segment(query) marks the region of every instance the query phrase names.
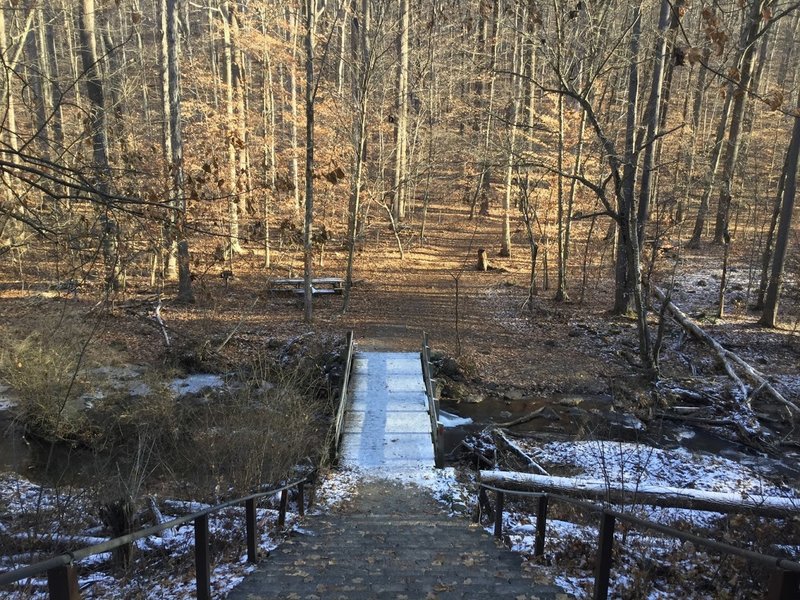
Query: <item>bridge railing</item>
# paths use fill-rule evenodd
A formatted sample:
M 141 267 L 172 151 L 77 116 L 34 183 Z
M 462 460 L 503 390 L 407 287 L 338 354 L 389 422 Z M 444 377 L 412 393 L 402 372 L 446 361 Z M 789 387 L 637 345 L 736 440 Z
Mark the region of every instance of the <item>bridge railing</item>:
M 549 505 L 553 502 L 566 503 L 600 516 L 599 532 L 595 565 L 593 600 L 606 600 L 611 579 L 612 556 L 615 524 L 620 521 L 641 529 L 654 531 L 725 555 L 736 556 L 771 570 L 767 596 L 768 600 L 797 600 L 800 596 L 800 563 L 756 552 L 713 540 L 585 501 L 549 493 L 508 489 L 479 483 L 479 507 L 488 504 L 487 490 L 495 493 L 494 536 L 500 540 L 502 536 L 504 503 L 506 495 L 513 495 L 538 498 L 534 548 L 534 556 L 544 555 L 546 524 Z M 480 510 L 474 518 L 477 523 L 480 519 Z
M 339 396 L 339 402 L 334 420 L 333 431 L 333 439 L 331 440 L 330 455 L 330 462 L 334 463 L 338 460 L 344 426 L 344 420 L 349 400 L 349 384 L 352 370 L 354 346 L 354 335 L 353 331 L 349 331 L 346 337 L 345 364 Z
M 443 428 L 439 422 L 439 414 L 433 389 L 431 373 L 430 348 L 429 337 L 427 333 L 423 332 L 423 339 L 421 356 L 421 360 L 426 393 L 428 401 L 428 411 L 431 422 L 431 433 L 434 450 L 435 467 L 439 468 L 444 468 L 444 447 Z
M 50 599 L 57 600 L 78 600 L 80 596 L 76 563 L 91 556 L 108 552 L 189 522 L 193 522 L 195 535 L 195 559 L 197 594 L 198 600 L 211 600 L 211 572 L 208 519 L 210 515 L 229 507 L 243 505 L 245 510 L 245 530 L 248 562 L 254 563 L 258 561 L 257 542 L 256 502 L 262 498 L 280 493 L 280 498 L 277 525 L 282 528 L 285 524 L 289 490 L 296 489 L 300 515 L 304 515 L 304 485 L 310 483 L 316 471 L 283 486 L 225 502 L 130 534 L 111 539 L 105 542 L 63 554 L 41 562 L 0 574 L 0 586 L 6 586 L 46 572 Z

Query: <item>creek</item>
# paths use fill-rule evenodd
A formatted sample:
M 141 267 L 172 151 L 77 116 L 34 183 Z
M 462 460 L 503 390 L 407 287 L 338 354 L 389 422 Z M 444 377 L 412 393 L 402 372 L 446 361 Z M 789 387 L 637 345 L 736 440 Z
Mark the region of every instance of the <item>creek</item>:
M 615 410 L 611 396 L 601 395 L 558 394 L 545 398 L 536 398 L 513 400 L 490 397 L 475 403 L 458 403 L 442 400 L 442 409 L 457 416 L 472 419 L 471 423 L 445 429 L 445 452 L 450 453 L 468 436 L 477 434 L 489 426 L 513 421 L 542 408 L 541 416 L 512 427 L 511 431 L 545 442 L 595 439 L 635 443 L 666 449 L 683 448 L 694 453 L 724 457 L 749 467 L 766 478 L 779 478 L 796 487 L 800 487 L 800 452 L 793 450 L 782 452 L 780 456 L 769 455 L 724 437 L 723 431 L 667 419 L 658 419 L 645 423 L 633 415 Z
M 14 401 L 6 388 L 0 386 L 0 472 L 16 472 L 35 483 L 49 485 L 73 484 L 78 486 L 94 483 L 99 473 L 106 472 L 104 468 L 112 465 L 104 464 L 102 457 L 86 448 L 74 446 L 64 442 L 52 443 L 33 436 L 26 436 L 24 427 L 14 419 L 13 410 Z M 168 385 L 176 400 L 222 387 L 226 384 L 220 375 L 199 373 L 173 379 Z M 148 391 L 148 385 L 141 382 L 141 373 L 129 366 L 114 368 L 117 382 L 127 387 L 132 399 L 142 398 Z M 87 406 L 92 399 L 83 398 L 76 401 Z

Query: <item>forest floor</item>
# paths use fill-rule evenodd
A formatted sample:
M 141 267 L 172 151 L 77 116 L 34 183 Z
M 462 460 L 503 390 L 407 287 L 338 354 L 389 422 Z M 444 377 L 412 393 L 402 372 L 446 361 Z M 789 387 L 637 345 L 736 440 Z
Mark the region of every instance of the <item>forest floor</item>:
M 0 326 L 8 339 L 51 330 L 63 321 L 95 314 L 91 332 L 109 362 L 144 364 L 194 371 L 227 372 L 253 356 L 274 354 L 292 339 L 337 335 L 353 329 L 358 349 L 412 351 L 420 347 L 423 332 L 429 333 L 433 350 L 455 359 L 460 376 L 467 384 L 445 392 L 455 403 L 486 399 L 518 401 L 544 400 L 551 394 L 615 395 L 622 389 L 634 405 L 639 395 L 652 393 L 639 379 L 635 321 L 612 315 L 612 242 L 598 239 L 585 254 L 583 240 L 572 246 L 567 302 L 555 302 L 555 246 L 540 240 L 536 295 L 527 303 L 531 258 L 522 224 L 514 233 L 512 258 L 497 257 L 501 233 L 500 210 L 494 206 L 490 215 L 467 219 L 469 207 L 459 203 L 432 203 L 427 214 L 424 239 L 420 238 L 422 208 L 417 206 L 399 232 L 405 256 L 401 259 L 396 240 L 384 217 L 366 224 L 356 262 L 350 309 L 343 315 L 341 295 L 314 297 L 314 324 L 304 323 L 302 302 L 292 293 L 269 291 L 270 278 L 302 275 L 302 250 L 295 245 L 273 250 L 270 269 L 264 268 L 263 244 L 251 242 L 232 264 L 213 261 L 213 247 L 193 249 L 195 305 L 178 305 L 167 290 L 159 303 L 165 331 L 158 325 L 155 312 L 159 302 L 147 280 L 131 277 L 108 311 L 98 308 L 98 283 L 81 282 L 76 290 L 60 291 L 47 265 L 25 264 L 0 276 Z M 677 240 L 668 240 L 669 251 L 659 255 L 654 280 L 667 289 L 674 280 L 673 298 L 676 304 L 728 348 L 765 373 L 791 401 L 800 399 L 800 302 L 797 282 L 789 280 L 784 305 L 787 327 L 770 331 L 755 324 L 759 316 L 746 308 L 755 295 L 754 273 L 745 267 L 747 256 L 733 256 L 726 301 L 728 312 L 722 320 L 715 318 L 721 268 L 721 249 L 708 246 L 699 251 L 677 250 Z M 675 322 L 667 321 L 661 368 L 664 377 L 691 387 L 724 378 L 710 349 L 687 337 Z M 346 254 L 342 232 L 336 232 L 324 251 L 324 265 L 315 262 L 315 276 L 344 277 Z M 486 248 L 492 268 L 485 273 L 476 269 L 478 248 Z M 549 286 L 542 282 L 543 258 L 549 262 Z M 234 277 L 223 280 L 223 271 L 231 271 Z

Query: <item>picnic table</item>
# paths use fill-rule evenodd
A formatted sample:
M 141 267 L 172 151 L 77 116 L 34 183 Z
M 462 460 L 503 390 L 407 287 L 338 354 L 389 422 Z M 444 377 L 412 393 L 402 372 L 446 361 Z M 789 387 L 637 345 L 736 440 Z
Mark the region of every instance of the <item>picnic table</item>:
M 342 294 L 344 285 L 344 279 L 335 277 L 312 278 L 312 295 L 333 294 Z M 279 278 L 269 281 L 269 289 L 276 291 L 290 291 L 296 294 L 301 295 L 305 295 L 304 278 Z

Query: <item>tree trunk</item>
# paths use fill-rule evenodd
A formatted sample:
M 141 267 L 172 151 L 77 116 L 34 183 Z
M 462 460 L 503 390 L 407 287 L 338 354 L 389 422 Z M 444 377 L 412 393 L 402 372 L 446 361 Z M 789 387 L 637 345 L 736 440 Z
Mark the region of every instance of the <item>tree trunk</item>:
M 160 76 L 163 121 L 162 128 L 162 150 L 164 161 L 164 169 L 163 174 L 166 193 L 173 205 L 163 226 L 163 242 L 161 246 L 161 261 L 163 269 L 162 275 L 170 279 L 177 279 L 177 241 L 175 234 L 176 213 L 174 204 L 175 196 L 173 165 L 174 152 L 172 146 L 173 138 L 171 128 L 173 124 L 170 90 L 169 49 L 170 41 L 168 35 L 170 14 L 167 0 L 161 0 L 159 4 L 160 38 Z
M 756 51 L 756 38 L 759 33 L 759 24 L 762 17 L 763 0 L 750 0 L 750 7 L 747 18 L 742 31 L 739 47 L 741 53 L 738 65 L 739 77 L 738 86 L 731 86 L 730 93 L 733 93 L 733 104 L 731 120 L 726 149 L 715 228 L 714 239 L 715 244 L 723 244 L 725 236 L 729 236 L 728 231 L 732 198 L 732 185 L 736 167 L 739 150 L 741 146 L 741 133 L 753 70 Z
M 346 273 L 343 294 L 342 312 L 346 312 L 349 307 L 352 284 L 361 196 L 362 183 L 366 158 L 368 91 L 371 72 L 371 60 L 369 40 L 370 18 L 370 9 L 369 0 L 361 0 L 360 21 L 358 16 L 357 0 L 350 0 L 354 26 L 351 35 L 351 51 L 353 66 L 351 78 L 353 100 L 357 110 L 353 125 L 353 169 L 348 220 L 348 251 Z
M 698 248 L 702 239 L 706 225 L 706 220 L 710 206 L 710 198 L 713 192 L 717 173 L 719 168 L 722 152 L 723 142 L 732 104 L 733 96 L 730 92 L 725 99 L 716 134 L 707 180 L 703 182 L 704 190 L 698 210 L 691 239 L 687 246 L 691 248 Z
M 270 224 L 271 201 L 275 194 L 277 173 L 275 141 L 276 123 L 276 113 L 271 60 L 268 44 L 267 29 L 266 25 L 267 19 L 266 8 L 261 15 L 261 24 L 263 41 L 263 72 L 264 82 L 262 94 L 262 112 L 264 140 L 263 147 L 263 164 L 265 184 L 263 211 L 264 215 L 263 227 L 264 231 L 264 268 L 269 269 L 271 265 Z
M 769 282 L 770 269 L 772 260 L 774 239 L 782 208 L 782 204 L 786 173 L 784 169 L 779 179 L 778 188 L 776 193 L 768 231 L 764 244 L 761 263 L 761 273 L 755 309 L 763 311 L 765 298 Z
M 312 287 L 313 271 L 313 252 L 312 241 L 314 190 L 313 185 L 314 153 L 315 88 L 314 79 L 314 55 L 316 19 L 316 0 L 305 0 L 306 33 L 305 38 L 305 68 L 306 72 L 305 93 L 306 137 L 305 196 L 304 243 L 304 319 L 309 324 L 313 319 L 313 291 Z
M 778 308 L 783 282 L 784 268 L 791 231 L 791 227 L 794 204 L 797 188 L 798 158 L 800 151 L 800 116 L 795 116 L 792 134 L 787 153 L 783 171 L 784 175 L 783 198 L 779 225 L 775 243 L 775 249 L 772 261 L 772 269 L 761 319 L 759 323 L 767 327 L 778 327 Z
M 184 186 L 183 151 L 181 112 L 181 100 L 178 25 L 179 14 L 177 6 L 178 0 L 166 0 L 167 6 L 168 84 L 170 128 L 170 161 L 172 176 L 172 187 L 171 202 L 175 217 L 177 246 L 178 280 L 178 301 L 190 303 L 194 301 L 191 278 L 190 265 L 189 244 L 185 235 L 186 205 Z
M 290 175 L 293 189 L 295 213 L 299 214 L 301 205 L 299 178 L 299 149 L 297 125 L 298 119 L 297 84 L 296 68 L 297 48 L 299 33 L 299 20 L 292 9 L 287 9 L 289 16 L 290 36 L 292 49 L 290 65 L 288 69 L 288 84 L 290 92 L 290 106 L 291 116 L 289 124 L 291 153 L 290 168 Z
M 700 64 L 695 87 L 695 94 L 691 122 L 691 129 L 687 145 L 686 156 L 687 164 L 685 177 L 686 187 L 684 191 L 682 203 L 676 208 L 676 212 L 682 217 L 688 207 L 694 182 L 695 148 L 698 132 L 700 125 L 700 116 L 705 97 L 705 85 L 707 69 Z M 705 55 L 705 61 L 708 60 L 709 52 L 707 51 Z
M 91 132 L 93 164 L 95 172 L 95 186 L 101 196 L 100 203 L 105 204 L 103 196 L 107 195 L 110 184 L 110 170 L 108 148 L 108 130 L 104 91 L 100 73 L 96 46 L 95 7 L 94 0 L 82 0 L 79 15 L 79 31 L 81 42 L 80 53 L 85 74 L 87 95 L 90 102 L 88 114 L 89 127 Z M 103 229 L 101 243 L 105 265 L 107 290 L 116 290 L 119 284 L 118 244 L 119 232 L 117 225 L 106 208 L 101 217 Z
M 490 148 L 493 118 L 496 75 L 495 71 L 497 62 L 498 48 L 499 21 L 500 17 L 499 8 L 499 2 L 493 2 L 491 32 L 489 40 L 490 52 L 490 62 L 488 66 L 489 84 L 487 111 L 485 125 L 483 152 L 481 168 L 471 206 L 469 218 L 473 219 L 477 202 L 481 197 L 482 203 L 481 213 L 485 215 L 490 193 L 491 179 L 491 173 Z M 480 84 L 478 95 L 481 95 L 482 84 Z
M 399 25 L 397 87 L 395 130 L 396 149 L 394 171 L 394 189 L 392 210 L 395 220 L 399 222 L 405 217 L 408 173 L 408 122 L 409 110 L 408 106 L 409 94 L 408 82 L 409 66 L 409 43 L 410 17 L 409 0 L 399 0 Z
M 228 171 L 227 182 L 229 229 L 229 247 L 228 258 L 232 259 L 233 255 L 242 252 L 240 241 L 240 213 L 237 195 L 238 167 L 236 126 L 237 120 L 235 108 L 235 89 L 238 75 L 234 67 L 236 49 L 233 38 L 233 29 L 232 25 L 236 18 L 235 11 L 235 5 L 229 0 L 224 0 L 222 14 L 225 68 L 226 116 L 225 130 L 226 134 Z
M 634 10 L 634 24 L 631 36 L 630 52 L 631 52 L 628 92 L 628 106 L 625 142 L 625 158 L 623 169 L 618 211 L 619 215 L 618 226 L 617 252 L 615 276 L 615 299 L 613 313 L 618 314 L 627 314 L 634 312 L 633 287 L 632 274 L 629 269 L 630 237 L 636 235 L 636 229 L 628 231 L 634 209 L 634 193 L 636 182 L 637 161 L 636 146 L 637 110 L 639 86 L 639 73 L 638 66 L 641 29 L 641 14 L 638 5 Z
M 645 151 L 642 169 L 638 211 L 638 242 L 640 247 L 643 245 L 646 225 L 649 215 L 652 191 L 652 183 L 655 173 L 657 139 L 662 118 L 662 96 L 665 66 L 670 49 L 668 30 L 670 23 L 671 4 L 670 0 L 662 0 L 659 19 L 650 95 L 646 109 L 645 117 L 646 123 Z

